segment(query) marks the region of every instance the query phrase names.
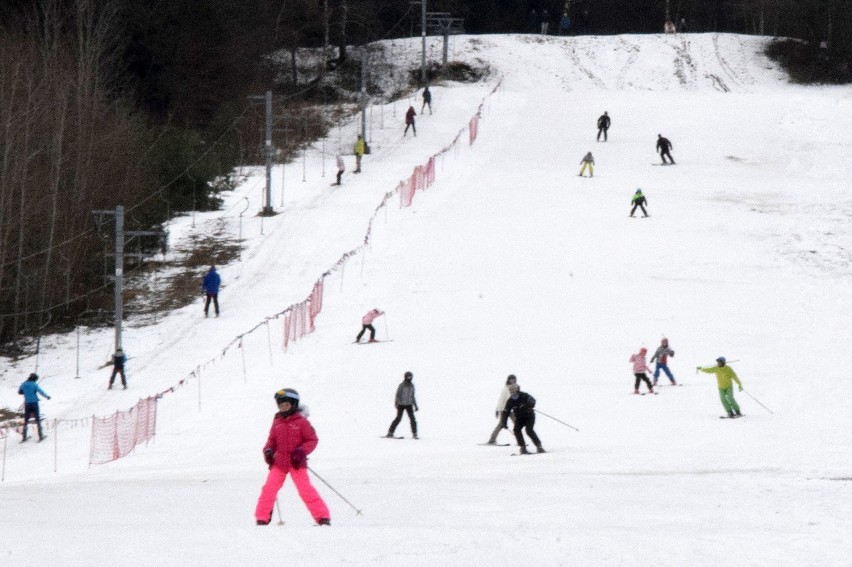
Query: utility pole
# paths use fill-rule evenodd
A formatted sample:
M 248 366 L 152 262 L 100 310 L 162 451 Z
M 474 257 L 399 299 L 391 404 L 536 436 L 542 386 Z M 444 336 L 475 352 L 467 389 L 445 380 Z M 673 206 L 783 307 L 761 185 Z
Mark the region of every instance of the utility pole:
M 273 216 L 275 213 L 271 203 L 272 163 L 275 151 L 272 145 L 272 91 L 266 91 L 265 96 L 251 96 L 247 97 L 251 103 L 255 103 L 263 101 L 265 108 L 265 131 L 264 150 L 266 166 L 265 179 L 264 205 L 259 214 L 262 216 Z
M 442 65 L 446 67 L 448 60 L 448 55 L 449 35 L 459 34 L 464 33 L 463 22 L 463 18 L 453 18 L 449 12 L 428 12 L 426 24 L 429 30 L 443 37 L 443 60 Z
M 368 79 L 367 76 L 367 67 L 369 59 L 369 55 L 367 50 L 365 47 L 362 53 L 362 57 L 360 79 L 361 128 L 361 134 L 366 144 L 367 138 L 367 126 L 366 113 L 367 103 L 366 84 Z
M 414 0 L 409 3 L 413 5 L 419 4 L 421 8 L 421 81 L 422 86 L 426 84 L 427 75 L 426 70 L 426 28 L 427 6 L 427 0 Z
M 123 299 L 122 301 L 123 281 L 124 239 L 124 207 L 120 205 L 115 208 L 115 281 L 114 293 L 115 313 L 115 351 L 122 346 Z
M 425 85 L 427 81 L 426 66 L 426 24 L 427 0 L 421 0 L 421 33 L 422 41 L 421 64 L 421 84 Z
M 267 216 L 271 216 L 274 212 L 271 203 L 271 174 L 273 154 L 272 141 L 272 95 L 271 91 L 266 91 L 265 98 L 265 143 L 266 165 L 266 171 L 265 204 L 261 214 Z
M 125 246 L 137 237 L 150 236 L 157 238 L 163 251 L 165 250 L 167 237 L 166 233 L 163 229 L 146 231 L 126 231 L 124 227 L 124 207 L 119 205 L 113 210 L 93 210 L 97 227 L 97 234 L 106 241 L 107 237 L 102 229 L 107 217 L 114 217 L 115 226 L 114 233 L 114 254 L 107 254 L 107 256 L 114 255 L 115 259 L 114 276 L 114 302 L 115 350 L 122 346 L 123 312 L 123 265 L 126 257 L 133 257 L 140 261 L 151 254 L 143 253 L 140 247 L 138 252 L 125 253 Z

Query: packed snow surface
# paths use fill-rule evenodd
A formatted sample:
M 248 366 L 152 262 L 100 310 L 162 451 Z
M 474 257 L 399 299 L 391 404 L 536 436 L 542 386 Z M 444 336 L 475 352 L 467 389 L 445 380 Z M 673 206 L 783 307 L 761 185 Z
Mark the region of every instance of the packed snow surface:
M 255 168 L 218 212 L 178 218 L 170 228 L 174 241 L 223 229 L 245 239 L 241 260 L 222 266 L 221 318 L 203 318 L 200 301 L 147 325 L 128 320 L 124 336 L 130 389 L 106 391 L 112 330 L 80 330 L 80 380 L 76 376 L 77 334 L 45 337 L 38 363 L 41 387 L 53 397 L 40 405 L 48 420 L 62 420 L 44 443 L 21 443 L 9 432 L 0 493 L 0 564 L 5 565 L 458 565 L 820 565 L 852 565 L 852 430 L 849 323 L 852 306 L 852 88 L 792 86 L 761 52 L 768 38 L 707 34 L 598 37 L 468 36 L 453 38 L 452 58 L 493 69 L 481 84 L 432 84 L 434 113 L 417 116 L 417 136 L 403 136 L 402 116 L 410 103 L 420 113 L 419 94 L 371 108 L 368 138 L 373 150 L 356 176 L 351 148 L 359 121 L 341 125 L 302 158 L 272 172 L 274 217 L 261 219 L 264 171 Z M 314 483 L 332 510 L 332 528 L 316 528 L 289 480 L 279 495 L 283 525 L 254 526 L 254 505 L 267 472 L 261 452 L 275 410 L 273 392 L 286 386 L 299 389 L 321 441 L 310 459 Z M 107 416 L 163 391 L 154 441 L 113 463 L 88 467 L 91 416 Z M 483 447 L 493 426 L 496 399 L 509 373 L 538 400 L 536 429 L 548 454 L 510 458 L 516 447 Z M 282 318 L 266 319 L 307 298 L 315 281 L 351 250 L 359 250 L 326 276 L 323 306 L 313 334 L 282 348 Z M 664 335 L 676 353 L 669 363 L 681 388 L 660 377 L 659 395 L 635 396 L 629 356 L 645 345 L 652 353 Z M 397 430 L 404 440 L 381 440 L 395 414 L 392 398 L 405 370 L 414 372 L 421 440 L 411 440 L 406 419 Z M 746 387 L 735 394 L 746 417 L 724 421 L 714 377 L 694 370 L 726 355 Z M 436 160 L 436 183 L 403 209 L 395 195 L 380 208 L 384 195 L 464 131 L 460 141 Z M 35 358 L 5 364 L 0 382 L 0 407 L 19 408 L 18 385 L 36 366 Z M 375 321 L 382 344 L 353 345 L 362 314 L 375 306 L 387 313 Z M 419 38 L 385 45 L 401 68 L 419 62 Z M 654 149 L 658 133 L 671 139 L 676 166 L 661 167 Z M 638 187 L 647 195 L 650 218 L 628 218 L 630 198 Z M 612 119 L 608 142 L 595 142 L 597 117 L 606 110 Z M 335 153 L 347 154 L 343 186 L 332 187 Z M 465 128 L 482 103 L 478 139 L 469 147 Z M 581 157 L 593 151 L 594 178 L 578 177 Z M 440 58 L 440 39 L 429 38 L 429 58 Z M 361 248 L 372 217 L 369 246 Z

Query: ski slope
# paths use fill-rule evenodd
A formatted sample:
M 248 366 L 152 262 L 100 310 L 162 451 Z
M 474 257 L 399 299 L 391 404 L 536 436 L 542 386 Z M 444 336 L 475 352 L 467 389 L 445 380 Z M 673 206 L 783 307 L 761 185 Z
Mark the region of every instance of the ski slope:
M 153 326 L 127 321 L 128 391 L 106 391 L 112 332 L 92 329 L 81 334 L 81 380 L 75 380 L 76 335 L 47 337 L 38 364 L 42 387 L 54 398 L 40 405 L 50 419 L 79 420 L 113 413 L 197 375 L 160 400 L 156 440 L 122 460 L 88 468 L 89 427 L 52 430 L 47 444 L 9 442 L 0 497 L 0 558 L 8 565 L 278 565 L 285 561 L 306 565 L 849 565 L 852 557 L 852 472 L 848 324 L 852 301 L 852 196 L 852 87 L 795 87 L 760 53 L 766 38 L 719 34 L 596 37 L 464 36 L 454 39 L 452 58 L 492 67 L 484 83 L 432 85 L 434 114 L 417 117 L 418 136 L 401 137 L 407 104 L 421 110 L 418 96 L 372 109 L 369 154 L 358 176 L 350 154 L 342 188 L 331 187 L 337 149 L 348 154 L 359 124 L 344 125 L 305 157 L 273 172 L 275 218 L 242 217 L 243 259 L 222 267 L 221 317 L 203 319 L 200 303 L 172 312 Z M 312 469 L 363 512 L 357 514 L 317 477 L 313 481 L 332 511 L 332 528 L 316 528 L 289 481 L 279 495 L 284 526 L 254 526 L 253 510 L 267 471 L 260 454 L 275 410 L 273 392 L 285 386 L 299 389 L 321 441 L 309 462 Z M 377 213 L 368 248 L 329 276 L 315 333 L 283 350 L 280 318 L 232 343 L 263 320 L 306 298 L 318 277 L 360 244 L 382 198 L 417 166 L 450 143 L 485 100 L 477 141 L 439 157 L 435 184 L 402 210 L 395 198 Z M 577 428 L 578 432 L 540 414 L 535 426 L 548 454 L 517 458 L 514 447 L 481 447 L 494 425 L 494 404 L 509 372 L 539 401 L 536 408 Z M 171 228 L 173 241 L 224 230 L 237 235 L 240 211 L 262 207 L 263 170 L 251 173 L 218 212 L 177 219 Z M 662 386 L 657 396 L 635 396 L 629 356 L 645 345 L 652 353 L 664 335 L 676 353 L 669 365 L 683 387 Z M 393 394 L 407 369 L 414 373 L 421 440 L 380 440 L 394 415 Z M 722 354 L 731 360 L 747 391 L 736 395 L 746 418 L 719 421 L 722 410 L 713 376 L 694 372 Z M 17 386 L 36 365 L 33 359 L 6 363 L 0 376 L 0 407 L 18 408 Z M 388 313 L 375 323 L 384 344 L 352 346 L 362 314 L 375 306 Z M 419 62 L 419 40 L 388 42 L 386 48 L 400 66 Z M 676 167 L 660 167 L 653 147 L 660 133 L 672 140 Z M 638 187 L 647 195 L 650 218 L 628 218 L 630 198 Z M 606 110 L 612 119 L 608 143 L 595 143 L 596 118 Z M 576 176 L 587 150 L 596 158 L 594 179 Z M 441 41 L 434 39 L 429 54 L 438 58 Z M 410 437 L 405 419 L 396 432 Z

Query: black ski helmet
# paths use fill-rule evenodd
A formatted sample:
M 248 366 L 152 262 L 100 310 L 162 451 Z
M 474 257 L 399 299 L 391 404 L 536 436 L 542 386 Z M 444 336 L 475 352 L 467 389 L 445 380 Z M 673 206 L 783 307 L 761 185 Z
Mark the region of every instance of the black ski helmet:
M 285 388 L 276 392 L 274 397 L 277 403 L 279 404 L 285 401 L 291 403 L 293 409 L 298 408 L 299 402 L 299 395 L 297 391 L 293 389 L 289 388 Z

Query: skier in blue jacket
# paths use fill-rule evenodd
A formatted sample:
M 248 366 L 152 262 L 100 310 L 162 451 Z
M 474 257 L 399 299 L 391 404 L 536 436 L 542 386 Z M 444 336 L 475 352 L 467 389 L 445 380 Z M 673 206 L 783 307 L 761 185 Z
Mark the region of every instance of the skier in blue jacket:
M 38 376 L 36 373 L 32 373 L 25 382 L 20 385 L 18 393 L 24 396 L 24 404 L 25 412 L 22 436 L 23 436 L 22 442 L 27 440 L 27 429 L 28 423 L 31 417 L 36 421 L 40 442 L 45 438 L 42 429 L 39 408 L 39 393 L 46 399 L 52 399 L 36 383 Z
M 209 270 L 204 277 L 202 286 L 203 290 L 206 295 L 206 300 L 204 310 L 205 317 L 208 316 L 209 307 L 212 299 L 216 317 L 219 316 L 218 294 L 221 283 L 221 279 L 214 266 L 211 266 Z

